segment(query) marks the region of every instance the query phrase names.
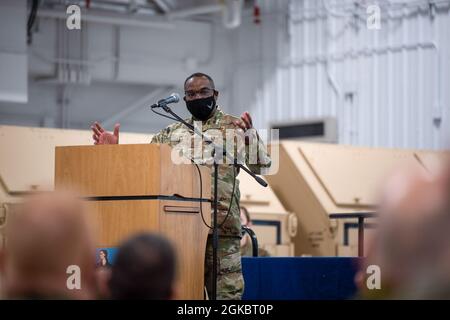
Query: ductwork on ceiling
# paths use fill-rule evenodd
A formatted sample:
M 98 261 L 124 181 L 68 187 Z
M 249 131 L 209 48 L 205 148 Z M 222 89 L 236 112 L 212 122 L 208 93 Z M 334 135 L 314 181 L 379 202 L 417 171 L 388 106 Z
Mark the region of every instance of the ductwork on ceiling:
M 89 10 L 82 15 L 82 19 L 93 22 L 123 25 L 130 25 L 146 27 L 160 26 L 164 26 L 164 22 L 169 22 L 175 20 L 193 20 L 209 22 L 218 21 L 220 16 L 224 27 L 229 29 L 238 27 L 241 22 L 242 11 L 245 7 L 249 7 L 254 1 L 246 0 L 91 0 L 93 1 L 86 0 L 76 3 L 83 9 Z M 48 0 L 43 2 L 39 11 L 39 16 L 50 18 L 61 18 L 66 13 L 61 10 L 67 4 L 63 1 L 59 0 Z
M 173 84 L 171 79 L 163 79 L 162 75 L 173 74 L 174 78 L 178 77 L 178 72 L 190 72 L 199 66 L 206 67 L 210 64 L 214 36 L 212 32 L 221 26 L 230 29 L 239 27 L 243 9 L 250 4 L 254 5 L 254 1 L 235 0 L 185 0 L 181 1 L 171 0 L 84 0 L 76 2 L 81 8 L 81 20 L 90 24 L 83 33 L 69 32 L 63 28 L 57 28 L 55 44 L 58 49 L 53 58 L 38 50 L 32 49 L 32 55 L 40 61 L 55 66 L 54 73 L 50 70 L 46 72 L 41 69 L 36 74 L 31 71 L 34 80 L 43 83 L 62 84 L 66 83 L 79 84 L 90 84 L 92 80 L 134 83 L 152 83 L 151 74 L 158 74 L 158 82 Z M 137 38 L 145 39 L 145 34 L 153 34 L 154 30 L 147 32 L 142 29 L 149 28 L 162 30 L 157 34 L 172 34 L 171 30 L 177 27 L 183 28 L 180 32 L 185 31 L 185 23 L 205 23 L 205 28 L 198 28 L 197 35 L 203 37 L 207 37 L 210 41 L 207 57 L 202 52 L 199 57 L 185 56 L 168 64 L 157 61 L 163 57 L 156 56 L 140 65 L 122 65 L 128 58 L 122 55 L 128 46 L 123 44 L 122 37 L 130 38 L 131 33 Z M 114 52 L 101 58 L 91 56 L 87 47 L 88 39 L 98 35 L 97 26 L 99 24 L 115 26 L 134 27 L 138 29 L 114 28 Z M 65 1 L 55 0 L 41 1 L 37 13 L 38 18 L 60 21 L 61 27 L 67 17 Z M 160 70 L 161 64 L 174 70 Z M 111 66 L 113 71 L 106 70 L 105 66 Z

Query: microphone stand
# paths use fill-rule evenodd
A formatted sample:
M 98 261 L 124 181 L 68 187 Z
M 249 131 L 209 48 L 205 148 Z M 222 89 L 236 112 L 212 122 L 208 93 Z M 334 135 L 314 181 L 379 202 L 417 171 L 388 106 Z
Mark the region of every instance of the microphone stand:
M 217 193 L 218 179 L 218 167 L 219 165 L 216 157 L 217 153 L 216 150 L 220 149 L 212 140 L 176 114 L 166 104 L 162 103 L 163 104 L 155 104 L 150 107 L 152 108 L 161 107 L 166 112 L 173 116 L 178 121 L 186 126 L 203 139 L 211 144 L 214 148 L 214 190 L 213 213 L 213 241 L 212 245 L 213 249 L 213 264 L 212 295 L 211 300 L 217 300 L 217 263 L 218 241 L 218 229 L 217 225 L 218 205 Z M 256 180 L 262 187 L 267 187 L 268 183 L 244 166 L 245 165 L 238 163 L 234 158 L 233 166 L 244 171 Z M 232 159 L 231 155 L 227 151 L 222 149 L 222 155 L 225 155 L 227 159 Z

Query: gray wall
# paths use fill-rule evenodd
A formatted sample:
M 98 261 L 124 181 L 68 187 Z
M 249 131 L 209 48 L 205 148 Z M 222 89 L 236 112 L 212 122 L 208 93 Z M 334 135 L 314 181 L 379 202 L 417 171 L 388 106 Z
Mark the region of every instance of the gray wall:
M 28 103 L 0 102 L 0 123 L 9 124 L 79 128 L 87 128 L 92 120 L 106 121 L 111 124 L 119 118 L 125 131 L 155 132 L 169 122 L 149 112 L 144 106 L 174 91 L 182 93 L 182 83 L 187 74 L 198 70 L 209 73 L 215 78 L 220 94 L 220 103 L 231 113 L 238 114 L 249 109 L 258 128 L 267 128 L 273 122 L 328 116 L 337 117 L 339 143 L 373 146 L 440 149 L 448 146 L 450 134 L 450 44 L 450 1 L 428 1 L 412 0 L 401 6 L 382 6 L 381 30 L 368 30 L 366 26 L 364 1 L 358 12 L 358 19 L 347 14 L 349 0 L 327 1 L 329 7 L 327 11 L 319 0 L 261 0 L 262 24 L 254 24 L 250 12 L 244 12 L 241 27 L 233 30 L 224 29 L 219 21 L 213 24 L 201 22 L 172 22 L 173 26 L 144 28 L 93 23 L 83 24 L 82 31 L 68 31 L 61 22 L 51 19 L 38 19 L 37 30 L 28 49 Z M 187 115 L 181 102 L 179 112 Z
M 226 81 L 230 76 L 226 69 L 231 63 L 228 53 L 226 30 L 216 27 L 212 24 L 200 22 L 174 22 L 167 28 L 116 26 L 109 24 L 83 23 L 81 30 L 67 30 L 63 20 L 47 19 L 38 19 L 37 31 L 33 35 L 33 43 L 28 47 L 29 95 L 28 103 L 0 102 L 0 124 L 78 128 L 88 128 L 91 122 L 95 120 L 111 122 L 120 118 L 123 130 L 150 133 L 160 129 L 171 121 L 154 115 L 147 107 L 155 101 L 173 92 L 183 93 L 183 80 L 190 74 L 199 70 L 209 73 L 216 80 L 216 85 L 221 92 L 220 103 L 227 105 L 228 90 Z M 183 103 L 179 103 L 177 108 L 183 116 L 187 116 Z M 125 117 L 120 117 L 120 113 L 125 113 Z
M 437 4 L 430 6 L 428 1 L 402 1 L 405 5 L 381 6 L 381 30 L 369 30 L 366 26 L 366 14 L 364 5 L 358 12 L 360 18 L 345 15 L 345 4 L 354 4 L 347 0 L 327 1 L 333 10 L 325 10 L 321 1 L 306 0 L 290 1 L 276 1 L 262 0 L 263 12 L 272 13 L 264 16 L 260 28 L 248 22 L 238 36 L 238 66 L 235 76 L 235 91 L 234 100 L 239 107 L 236 112 L 248 108 L 255 114 L 256 122 L 265 125 L 271 122 L 284 121 L 314 117 L 332 116 L 337 118 L 339 143 L 370 146 L 441 149 L 449 146 L 450 130 L 450 9 L 450 1 L 430 1 Z

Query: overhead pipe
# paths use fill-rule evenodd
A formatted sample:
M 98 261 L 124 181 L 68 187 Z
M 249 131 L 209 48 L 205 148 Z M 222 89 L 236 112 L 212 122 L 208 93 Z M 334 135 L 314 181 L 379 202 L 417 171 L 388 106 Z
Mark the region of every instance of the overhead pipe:
M 99 12 L 95 13 L 92 9 L 87 13 L 81 13 L 81 20 L 84 21 L 96 23 L 102 23 L 107 24 L 128 26 L 137 27 L 157 28 L 168 29 L 174 29 L 175 25 L 165 20 L 157 21 L 152 21 L 147 18 L 142 18 L 135 16 L 137 15 L 111 13 L 107 15 Z M 46 9 L 41 9 L 43 10 L 38 11 L 38 16 L 42 18 L 67 19 L 67 14 L 63 11 L 50 10 Z
M 179 10 L 175 11 L 172 11 L 166 15 L 169 20 L 183 18 L 185 18 L 197 15 L 214 13 L 218 12 L 222 12 L 223 6 L 219 4 L 213 4 L 215 5 L 210 5 L 200 6 L 192 8 Z

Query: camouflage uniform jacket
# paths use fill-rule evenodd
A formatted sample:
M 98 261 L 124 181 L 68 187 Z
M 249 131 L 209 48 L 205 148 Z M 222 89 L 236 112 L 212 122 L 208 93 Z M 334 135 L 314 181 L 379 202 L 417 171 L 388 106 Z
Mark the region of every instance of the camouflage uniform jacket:
M 206 165 L 212 169 L 211 176 L 211 197 L 214 197 L 213 147 L 208 149 L 206 141 L 201 142 L 201 138 L 190 131 L 181 123 L 175 123 L 163 129 L 152 138 L 151 143 L 165 143 L 170 145 L 174 148 L 178 148 L 184 157 L 191 159 L 195 158 L 197 164 Z M 238 170 L 224 160 L 219 166 L 218 181 L 218 213 L 219 235 L 224 236 L 241 236 L 241 229 L 239 205 L 240 194 L 239 187 L 239 181 L 237 178 L 234 192 L 235 196 L 232 202 L 230 214 L 226 221 L 222 224 L 227 214 L 231 199 L 234 177 L 238 175 Z M 239 129 L 233 122 L 237 120 L 241 122 L 240 118 L 225 114 L 218 106 L 212 116 L 207 120 L 202 122 L 202 133 L 207 135 L 212 138 L 216 136 L 223 137 L 223 148 L 230 153 L 234 151 L 234 154 L 243 156 L 244 147 L 245 149 L 245 161 L 249 169 L 256 174 L 260 174 L 262 168 L 270 168 L 271 160 L 263 143 L 254 130 L 252 132 L 255 143 L 258 149 L 257 154 L 257 159 L 253 158 L 252 163 L 249 163 L 249 147 L 244 144 L 240 144 L 243 148 L 238 148 L 233 144 L 234 150 L 227 150 L 227 144 L 225 141 L 227 136 L 226 129 Z M 200 157 L 193 157 L 198 152 L 198 148 L 194 151 L 193 146 L 195 137 L 202 145 Z M 195 119 L 191 118 L 184 120 L 193 126 Z M 221 138 L 211 139 L 218 145 Z M 187 143 L 179 143 L 187 137 L 188 139 Z

